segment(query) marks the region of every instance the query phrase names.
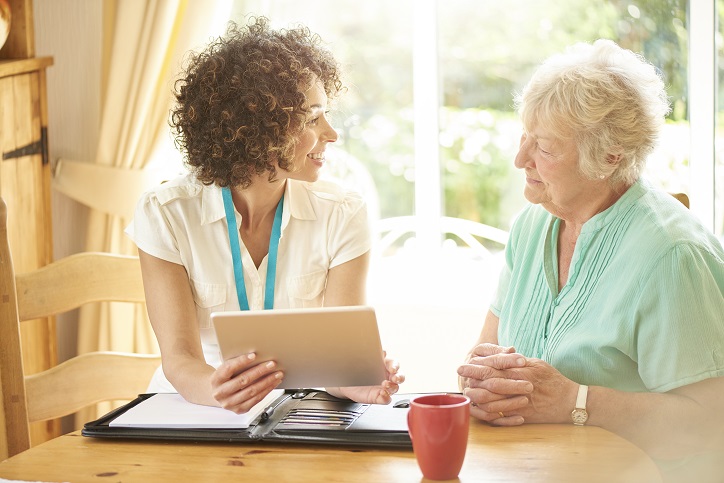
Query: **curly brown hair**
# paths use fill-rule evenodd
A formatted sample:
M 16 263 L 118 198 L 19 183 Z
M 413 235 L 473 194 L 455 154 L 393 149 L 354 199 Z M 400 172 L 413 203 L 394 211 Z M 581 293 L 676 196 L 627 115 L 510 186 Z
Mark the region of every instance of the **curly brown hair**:
M 342 88 L 338 65 L 331 53 L 322 47 L 320 37 L 303 26 L 291 29 L 271 30 L 265 17 L 252 18 L 247 26 L 240 28 L 235 22 L 230 22 L 225 35 L 214 40 L 201 52 L 191 54 L 183 76 L 175 84 L 176 107 L 171 110 L 170 126 L 174 129 L 176 147 L 182 151 L 185 163 L 201 182 L 208 185 L 248 187 L 255 176 L 267 173 L 270 181 L 276 178 L 276 165 L 285 170 L 292 168 L 292 159 L 297 138 L 304 128 L 309 114 L 304 93 L 317 80 L 321 82 L 328 97 L 334 98 Z

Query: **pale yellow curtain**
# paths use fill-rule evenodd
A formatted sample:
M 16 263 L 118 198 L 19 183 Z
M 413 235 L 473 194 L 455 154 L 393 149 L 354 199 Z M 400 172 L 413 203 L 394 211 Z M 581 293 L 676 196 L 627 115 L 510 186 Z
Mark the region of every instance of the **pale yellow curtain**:
M 86 250 L 133 254 L 137 253 L 135 246 L 123 232 L 130 219 L 135 202 L 140 194 L 152 184 L 160 181 L 157 170 L 148 170 L 147 166 L 168 136 L 167 118 L 172 102 L 172 84 L 181 69 L 184 55 L 189 50 L 202 46 L 218 26 L 220 2 L 188 0 L 106 0 L 104 7 L 104 28 L 100 138 L 95 162 L 60 160 L 55 170 L 54 188 L 90 207 L 87 231 Z M 145 307 L 131 304 L 94 304 L 81 309 L 79 317 L 78 353 L 106 350 L 149 353 L 158 352 L 156 341 L 147 318 Z M 100 406 L 79 415 L 76 422 L 81 424 L 108 410 L 111 406 Z

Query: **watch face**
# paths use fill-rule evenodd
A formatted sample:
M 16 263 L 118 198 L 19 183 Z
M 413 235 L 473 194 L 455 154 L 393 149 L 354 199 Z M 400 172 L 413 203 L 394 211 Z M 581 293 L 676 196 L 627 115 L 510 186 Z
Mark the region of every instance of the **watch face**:
M 578 425 L 582 425 L 588 420 L 588 415 L 585 409 L 576 408 L 571 412 L 572 419 L 574 424 Z

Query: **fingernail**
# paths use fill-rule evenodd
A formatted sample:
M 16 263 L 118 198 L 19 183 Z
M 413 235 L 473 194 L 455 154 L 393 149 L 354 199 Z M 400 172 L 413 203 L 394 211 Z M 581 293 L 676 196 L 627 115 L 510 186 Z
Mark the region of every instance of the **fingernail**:
M 277 379 L 282 379 L 284 375 L 282 371 L 275 373 L 274 377 Z
M 273 361 L 269 361 L 266 365 L 267 368 L 273 368 L 275 366 L 275 362 Z
M 533 386 L 531 383 L 529 383 L 525 385 L 525 391 L 531 393 L 529 392 L 533 392 L 534 387 Z
M 256 354 L 254 353 L 250 353 L 246 355 L 249 360 L 252 360 L 256 358 Z
M 526 362 L 525 358 L 520 357 L 522 358 L 516 358 L 516 364 L 519 366 L 524 366 Z

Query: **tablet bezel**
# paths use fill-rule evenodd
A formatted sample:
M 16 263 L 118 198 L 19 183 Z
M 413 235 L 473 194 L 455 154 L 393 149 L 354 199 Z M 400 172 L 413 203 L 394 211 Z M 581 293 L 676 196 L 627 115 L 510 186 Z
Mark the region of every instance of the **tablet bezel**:
M 379 385 L 386 377 L 383 352 L 374 308 L 366 306 L 347 306 L 318 308 L 215 312 L 210 315 L 223 360 L 252 352 L 256 353 L 258 364 L 274 359 L 285 375 L 278 388 L 291 389 L 326 387 Z

